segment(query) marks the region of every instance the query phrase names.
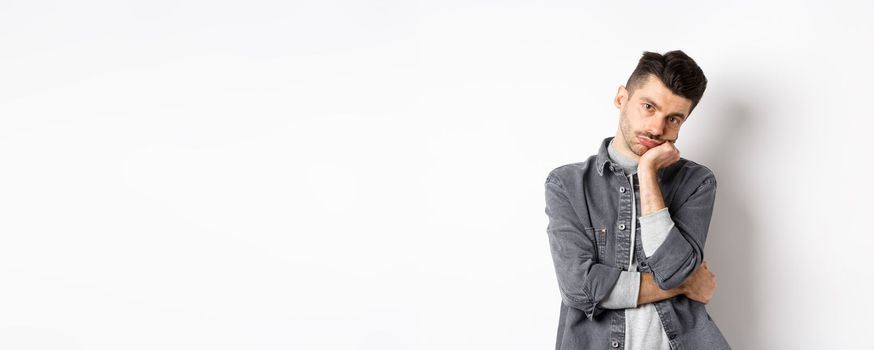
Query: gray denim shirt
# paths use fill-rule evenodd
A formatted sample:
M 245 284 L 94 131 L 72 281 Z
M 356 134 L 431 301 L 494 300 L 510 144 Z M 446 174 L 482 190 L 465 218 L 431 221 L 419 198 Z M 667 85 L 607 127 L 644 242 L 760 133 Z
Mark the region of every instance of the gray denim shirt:
M 545 211 L 549 219 L 547 233 L 561 297 L 560 316 L 555 349 L 615 349 L 625 347 L 625 309 L 606 309 L 601 304 L 610 294 L 622 271 L 627 271 L 631 252 L 631 227 L 636 227 L 634 253 L 641 272 L 651 272 L 659 288 L 666 290 L 678 287 L 693 273 L 703 260 L 704 247 L 715 200 L 716 178 L 707 167 L 683 158 L 656 173 L 664 200 L 674 224 L 661 246 L 648 257 L 643 252 L 639 224 L 632 226 L 632 202 L 629 179 L 618 166 L 610 161 L 607 148 L 613 136 L 603 140 L 597 154 L 582 162 L 559 166 L 549 173 L 545 182 Z M 704 304 L 679 295 L 654 303 L 672 350 L 731 349 L 723 335 L 706 311 Z M 638 202 L 635 211 L 640 212 Z

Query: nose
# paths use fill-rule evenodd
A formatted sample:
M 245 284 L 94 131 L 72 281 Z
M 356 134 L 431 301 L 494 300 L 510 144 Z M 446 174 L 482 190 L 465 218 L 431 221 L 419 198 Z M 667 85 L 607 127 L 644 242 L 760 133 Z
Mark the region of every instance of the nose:
M 654 116 L 650 117 L 647 130 L 650 133 L 655 136 L 659 136 L 663 134 L 664 129 L 666 121 L 659 115 Z

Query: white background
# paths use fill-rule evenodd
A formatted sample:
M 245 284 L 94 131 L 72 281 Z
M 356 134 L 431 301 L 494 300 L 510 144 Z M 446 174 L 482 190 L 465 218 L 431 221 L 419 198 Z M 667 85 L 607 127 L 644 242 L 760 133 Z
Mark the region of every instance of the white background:
M 619 116 L 611 100 L 644 51 L 683 50 L 697 61 L 709 79 L 708 90 L 680 134 L 681 155 L 711 167 L 719 180 L 716 208 L 705 253 L 720 283 L 708 311 L 736 349 L 780 349 L 873 348 L 872 339 L 870 185 L 872 110 L 871 4 L 702 4 L 695 2 L 465 1 L 158 1 L 0 2 L 0 349 L 553 349 L 560 301 L 547 240 L 543 182 L 550 169 L 594 155 L 602 138 L 614 135 Z

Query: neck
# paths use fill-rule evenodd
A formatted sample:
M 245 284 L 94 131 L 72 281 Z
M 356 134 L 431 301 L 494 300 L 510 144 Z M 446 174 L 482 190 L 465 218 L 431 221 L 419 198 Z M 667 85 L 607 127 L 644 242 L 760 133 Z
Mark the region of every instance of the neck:
M 637 173 L 638 160 L 633 159 L 629 158 L 622 154 L 618 152 L 618 151 L 615 139 L 608 144 L 608 155 L 615 165 L 619 166 L 623 170 L 626 175 Z
M 626 141 L 622 134 L 621 129 L 617 130 L 617 131 L 612 143 L 613 145 L 619 153 L 627 158 L 632 159 L 638 161 L 640 157 L 629 149 Z

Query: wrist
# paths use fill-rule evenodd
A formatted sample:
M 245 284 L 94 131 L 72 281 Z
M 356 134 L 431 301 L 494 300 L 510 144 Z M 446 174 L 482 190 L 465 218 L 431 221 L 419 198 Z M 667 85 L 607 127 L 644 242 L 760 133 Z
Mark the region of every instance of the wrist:
M 647 162 L 648 163 L 644 163 L 642 162 L 638 164 L 638 166 L 637 170 L 639 174 L 644 174 L 653 173 L 656 171 L 656 167 L 652 164 Z
M 687 293 L 688 291 L 688 287 L 686 283 L 684 283 L 682 284 L 676 288 L 675 287 L 675 291 L 677 292 L 677 295 L 683 295 Z

